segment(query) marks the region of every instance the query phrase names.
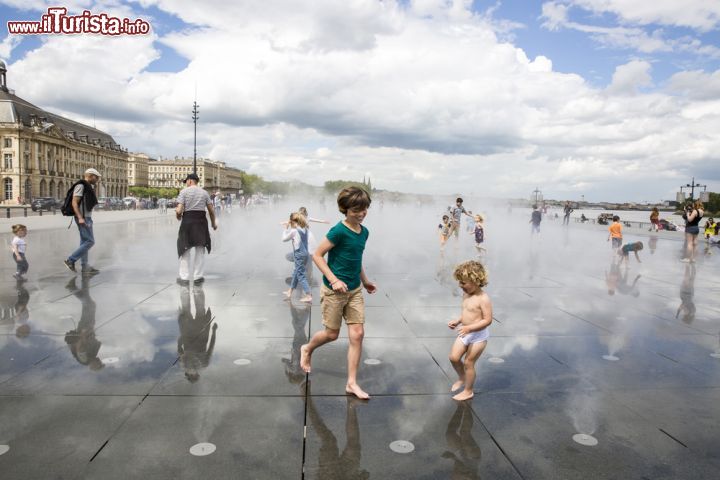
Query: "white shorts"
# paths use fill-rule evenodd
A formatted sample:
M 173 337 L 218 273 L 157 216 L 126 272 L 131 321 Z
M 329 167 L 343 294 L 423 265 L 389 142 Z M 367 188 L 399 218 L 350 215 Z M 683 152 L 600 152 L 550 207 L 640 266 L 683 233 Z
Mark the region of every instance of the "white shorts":
M 464 336 L 459 337 L 462 342 L 466 346 L 472 344 L 479 343 L 485 341 L 489 338 L 489 332 L 488 328 L 485 328 L 476 332 L 472 332 Z

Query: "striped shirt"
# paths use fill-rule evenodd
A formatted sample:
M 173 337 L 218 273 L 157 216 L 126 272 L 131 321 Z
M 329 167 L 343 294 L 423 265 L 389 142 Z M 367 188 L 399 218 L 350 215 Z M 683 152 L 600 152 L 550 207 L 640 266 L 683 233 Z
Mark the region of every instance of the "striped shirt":
M 196 185 L 184 188 L 179 194 L 177 200 L 179 204 L 183 205 L 185 211 L 205 211 L 207 205 L 211 205 L 212 203 L 209 195 L 207 191 Z

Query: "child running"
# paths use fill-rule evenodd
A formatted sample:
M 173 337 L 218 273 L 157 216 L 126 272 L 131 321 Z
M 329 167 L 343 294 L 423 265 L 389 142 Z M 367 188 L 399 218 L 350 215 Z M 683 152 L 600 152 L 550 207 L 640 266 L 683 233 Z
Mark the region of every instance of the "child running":
M 607 241 L 610 241 L 612 238 L 612 246 L 611 246 L 614 250 L 618 250 L 622 244 L 622 225 L 619 216 L 615 215 L 613 218 L 613 222 L 608 228 L 609 233 Z
M 484 253 L 486 250 L 482 245 L 484 241 L 484 228 L 483 224 L 484 220 L 482 216 L 478 214 L 474 216 L 475 224 L 474 230 L 475 244 L 476 249 L 478 252 L 478 254 Z
M 539 235 L 540 231 L 540 226 L 542 219 L 542 214 L 538 209 L 538 205 L 533 205 L 533 209 L 529 223 L 532 223 L 531 236 L 535 234 Z
M 371 203 L 370 195 L 364 190 L 357 187 L 347 187 L 339 193 L 337 200 L 339 211 L 347 217 L 331 228 L 314 253 L 313 260 L 323 274 L 323 284 L 321 288 L 321 305 L 324 329 L 315 333 L 308 343 L 301 347 L 301 366 L 308 374 L 311 370 L 311 358 L 315 349 L 338 338 L 343 317 L 348 327 L 349 346 L 348 351 L 348 375 L 345 393 L 352 394 L 361 399 L 370 399 L 369 395 L 357 385 L 357 372 L 361 358 L 365 316 L 362 286 L 372 295 L 378 288 L 367 277 L 362 266 L 362 257 L 369 234 L 368 229 L 362 225 Z M 328 253 L 327 263 L 324 257 Z
M 283 242 L 292 241 L 294 262 L 294 269 L 289 290 L 285 293 L 286 299 L 291 300 L 293 292 L 297 287 L 299 283 L 306 295 L 299 300 L 302 302 L 312 302 L 311 290 L 307 278 L 306 272 L 309 254 L 308 245 L 308 238 L 309 234 L 306 217 L 298 212 L 293 212 L 290 216 L 288 225 L 283 233 L 282 238 Z
M 450 236 L 451 232 L 451 225 L 450 220 L 448 215 L 443 215 L 441 223 L 438 225 L 440 240 L 441 250 L 443 250 L 447 241 Z
M 11 242 L 11 246 L 13 254 L 13 258 L 16 264 L 16 271 L 12 276 L 17 280 L 25 280 L 24 276 L 30 267 L 26 258 L 26 250 L 27 244 L 25 238 L 27 234 L 27 226 L 20 224 L 16 224 L 11 227 L 13 234 L 15 235 Z
M 627 264 L 629 260 L 629 253 L 633 252 L 637 261 L 640 263 L 642 263 L 639 257 L 638 252 L 644 248 L 643 243 L 639 241 L 638 242 L 626 244 L 617 253 L 622 256 L 620 264 L 624 262 Z
M 463 390 L 452 398 L 459 401 L 467 400 L 473 397 L 473 388 L 476 377 L 475 363 L 485 349 L 489 335 L 488 327 L 492 322 L 492 306 L 489 296 L 481 289 L 487 285 L 487 274 L 482 264 L 476 261 L 468 261 L 457 266 L 454 272 L 454 276 L 464 293 L 462 305 L 462 312 L 459 318 L 448 323 L 449 328 L 458 330 L 458 335 L 452 347 L 449 359 L 460 379 L 451 386 L 451 391 L 456 391 L 464 386 Z

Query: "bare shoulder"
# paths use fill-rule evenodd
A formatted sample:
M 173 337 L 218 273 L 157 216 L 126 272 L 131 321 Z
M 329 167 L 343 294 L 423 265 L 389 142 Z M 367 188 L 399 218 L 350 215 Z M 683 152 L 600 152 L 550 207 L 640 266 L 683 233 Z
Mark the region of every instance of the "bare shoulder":
M 492 305 L 491 299 L 487 293 L 483 291 L 477 295 L 476 295 L 478 303 L 484 307 L 488 307 Z

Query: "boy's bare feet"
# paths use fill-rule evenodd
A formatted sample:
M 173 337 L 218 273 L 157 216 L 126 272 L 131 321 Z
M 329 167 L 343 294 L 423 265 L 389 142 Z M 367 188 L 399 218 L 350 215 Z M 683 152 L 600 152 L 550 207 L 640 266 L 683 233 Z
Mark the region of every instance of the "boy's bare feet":
M 363 400 L 367 400 L 370 398 L 369 394 L 368 394 L 364 391 L 356 384 L 350 385 L 352 384 L 347 384 L 346 387 L 346 393 L 354 395 L 358 398 Z
M 292 294 L 292 290 L 288 290 L 283 292 L 284 295 L 286 300 L 291 298 Z
M 455 399 L 453 400 L 460 401 L 468 400 L 472 398 L 473 398 L 474 394 L 472 391 L 468 392 L 464 390 L 451 398 Z
M 462 387 L 463 387 L 465 383 L 464 380 L 457 380 L 452 386 L 450 391 L 452 392 L 456 391 Z
M 306 295 L 299 300 L 302 302 L 311 303 L 312 301 L 312 296 L 310 295 Z
M 300 360 L 300 365 L 303 371 L 307 373 L 311 373 L 311 354 L 308 350 L 308 345 L 306 344 L 301 346 L 300 351 L 301 355 Z

